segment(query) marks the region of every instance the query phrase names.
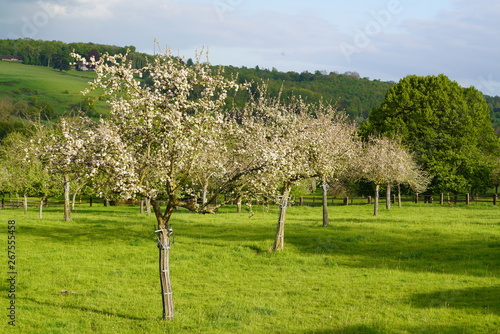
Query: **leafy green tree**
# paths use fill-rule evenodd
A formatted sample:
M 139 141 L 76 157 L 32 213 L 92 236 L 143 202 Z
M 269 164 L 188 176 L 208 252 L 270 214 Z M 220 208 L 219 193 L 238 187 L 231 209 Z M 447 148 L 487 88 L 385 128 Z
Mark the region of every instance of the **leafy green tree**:
M 70 69 L 70 64 L 68 60 L 67 61 L 67 56 L 64 54 L 57 54 L 53 56 L 53 68 L 58 69 L 60 70 L 58 71 L 66 71 Z
M 495 188 L 495 194 L 498 194 L 498 189 L 500 185 L 500 159 L 497 159 L 493 169 L 491 177 L 492 177 L 492 183 Z
M 373 111 L 368 120 L 360 129 L 364 136 L 382 134 L 391 138 L 398 138 L 414 153 L 418 163 L 433 176 L 430 191 L 444 191 L 483 190 L 490 184 L 491 160 L 500 153 L 500 141 L 494 134 L 491 124 L 489 110 L 482 94 L 475 88 L 463 88 L 442 74 L 437 76 L 407 76 L 389 90 L 381 107 Z

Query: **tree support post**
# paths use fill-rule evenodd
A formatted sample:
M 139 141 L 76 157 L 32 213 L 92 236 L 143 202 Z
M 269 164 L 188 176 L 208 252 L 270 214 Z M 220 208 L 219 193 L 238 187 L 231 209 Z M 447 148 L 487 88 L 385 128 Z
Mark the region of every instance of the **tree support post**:
M 280 251 L 284 250 L 284 228 L 286 215 L 286 211 L 288 204 L 288 199 L 291 189 L 291 184 L 290 186 L 286 186 L 282 197 L 280 201 L 280 206 L 279 217 L 276 231 L 275 240 L 272 249 L 273 252 Z
M 170 277 L 170 270 L 169 262 L 170 250 L 172 242 L 171 242 L 173 231 L 168 222 L 173 211 L 174 203 L 171 198 L 163 215 L 158 201 L 152 199 L 151 203 L 153 207 L 158 224 L 157 230 L 155 232 L 157 239 L 157 244 L 159 251 L 159 272 L 162 298 L 163 312 L 163 320 L 173 320 L 174 316 L 174 307 L 172 289 Z
M 170 278 L 169 263 L 169 257 L 171 242 L 171 236 L 173 233 L 173 229 L 167 229 L 163 228 L 155 231 L 157 238 L 158 245 L 159 251 L 159 269 L 161 289 L 163 309 L 163 320 L 172 320 L 174 317 L 174 309 L 172 289 Z

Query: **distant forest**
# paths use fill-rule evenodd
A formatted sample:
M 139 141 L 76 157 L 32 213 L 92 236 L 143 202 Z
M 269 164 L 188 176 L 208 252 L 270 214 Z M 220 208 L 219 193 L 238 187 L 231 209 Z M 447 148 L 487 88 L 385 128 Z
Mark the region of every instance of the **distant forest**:
M 286 98 L 292 95 L 299 95 L 311 102 L 322 100 L 326 102 L 335 103 L 339 109 L 345 110 L 351 118 L 359 123 L 363 122 L 374 108 L 378 108 L 381 104 L 387 91 L 395 83 L 376 80 L 371 80 L 354 72 L 347 72 L 342 74 L 335 72 L 326 73 L 321 71 L 317 71 L 313 73 L 306 71 L 300 73 L 294 72 L 281 72 L 275 69 L 262 69 L 257 66 L 255 68 L 224 66 L 228 75 L 238 74 L 240 81 L 248 81 L 259 82 L 263 80 L 268 83 L 270 95 L 277 94 L 282 90 L 282 97 Z M 71 59 L 69 54 L 73 51 L 85 57 L 96 56 L 105 53 L 113 54 L 129 52 L 134 67 L 138 68 L 144 66 L 152 56 L 147 54 L 136 52 L 135 46 L 127 46 L 123 47 L 90 43 L 65 43 L 58 41 L 47 41 L 28 39 L 20 39 L 8 40 L 0 40 L 0 55 L 21 56 L 24 64 L 46 66 L 66 70 Z M 500 97 L 484 96 L 490 108 L 492 123 L 499 134 L 500 125 Z M 233 102 L 237 105 L 242 102 L 237 99 Z

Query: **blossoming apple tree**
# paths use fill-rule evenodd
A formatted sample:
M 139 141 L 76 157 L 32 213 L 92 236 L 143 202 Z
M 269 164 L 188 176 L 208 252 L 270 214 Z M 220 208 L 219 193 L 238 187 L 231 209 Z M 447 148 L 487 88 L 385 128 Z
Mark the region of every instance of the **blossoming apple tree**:
M 308 161 L 317 178 L 321 181 L 323 209 L 323 227 L 328 226 L 328 209 L 327 200 L 328 182 L 335 181 L 340 178 L 349 178 L 353 171 L 354 162 L 361 152 L 361 143 L 357 135 L 357 127 L 354 123 L 349 122 L 346 115 L 335 110 L 333 106 L 322 104 L 312 106 L 314 113 L 314 117 L 310 117 L 305 120 L 308 124 L 308 140 L 305 146 L 308 154 Z
M 107 172 L 115 189 L 125 197 L 142 196 L 150 199 L 157 221 L 156 235 L 159 252 L 160 276 L 164 319 L 174 319 L 174 308 L 169 267 L 172 228 L 169 222 L 175 207 L 184 207 L 196 212 L 210 212 L 209 206 L 220 192 L 233 188 L 245 175 L 259 170 L 262 159 L 251 158 L 259 155 L 246 147 L 242 138 L 250 144 L 250 136 L 245 137 L 245 130 L 241 126 L 241 122 L 223 110 L 228 93 L 245 87 L 232 78 L 224 77 L 221 69 L 215 69 L 207 62 L 201 62 L 202 54 L 198 54 L 194 63 L 187 63 L 167 52 L 162 56 L 157 56 L 154 61 L 139 69 L 134 69 L 126 55 L 103 55 L 99 60 L 91 59 L 97 75 L 89 90 L 95 89 L 102 90 L 109 100 L 111 108 L 109 117 L 99 125 L 100 141 L 118 149 L 111 153 L 104 151 L 91 163 L 91 168 Z M 194 184 L 206 191 L 212 182 L 211 194 L 200 203 L 192 200 Z M 107 158 L 106 168 L 98 167 Z M 147 85 L 140 79 L 148 76 Z M 85 62 L 81 57 L 74 55 L 77 60 Z
M 387 185 L 386 198 L 386 208 L 390 209 L 390 190 L 392 184 L 405 184 L 417 191 L 425 191 L 430 180 L 428 174 L 421 170 L 407 150 L 401 144 L 396 141 L 381 137 L 374 137 L 366 144 L 360 164 L 361 171 L 363 178 L 374 183 L 376 188 L 375 190 L 374 215 L 378 215 L 379 199 L 379 190 L 381 185 Z

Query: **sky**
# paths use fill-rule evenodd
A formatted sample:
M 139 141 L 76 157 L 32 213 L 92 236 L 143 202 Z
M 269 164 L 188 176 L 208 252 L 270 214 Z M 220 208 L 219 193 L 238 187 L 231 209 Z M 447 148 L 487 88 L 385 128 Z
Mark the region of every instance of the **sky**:
M 308 72 L 322 71 L 343 73 L 349 71 L 357 72 L 363 77 L 385 81 L 397 81 L 408 75 L 437 75 L 442 73 L 465 87 L 474 86 L 487 95 L 500 95 L 500 0 L 301 0 L 43 0 L 0 0 L 0 39 L 13 38 L 26 38 L 72 42 L 90 42 L 123 46 L 134 45 L 139 52 L 151 53 L 169 48 L 177 55 L 193 59 L 197 50 L 208 50 L 211 64 L 267 68 L 282 71 Z

